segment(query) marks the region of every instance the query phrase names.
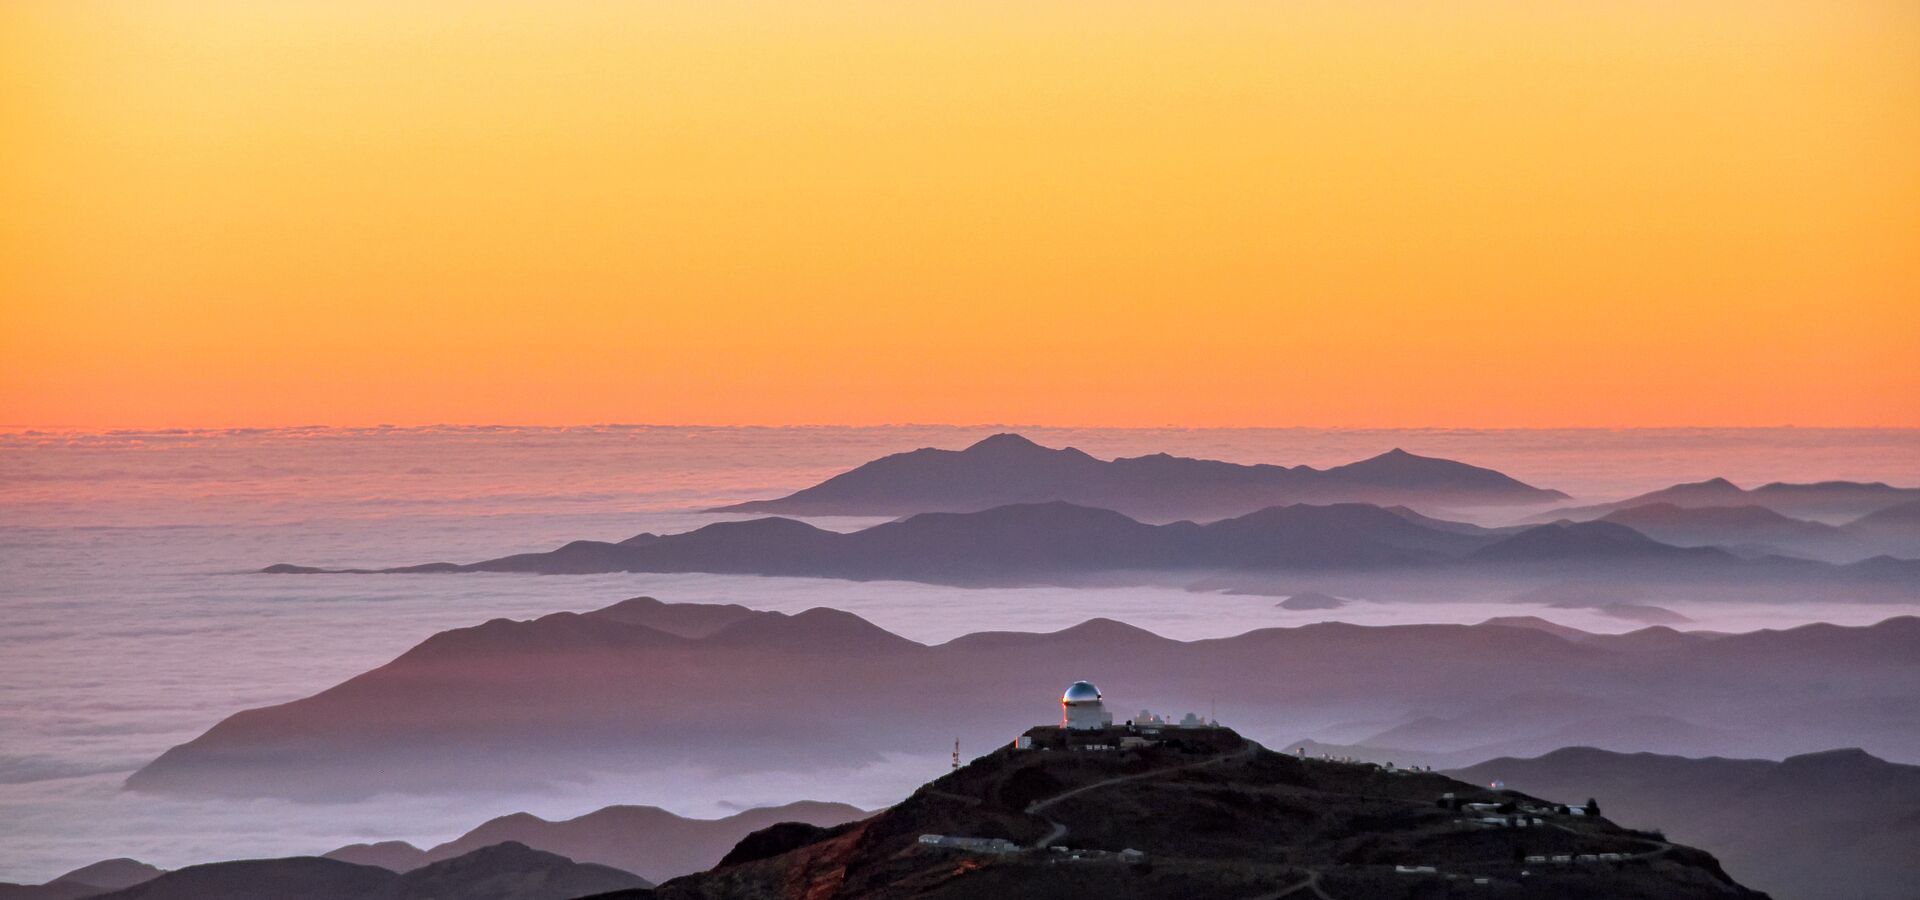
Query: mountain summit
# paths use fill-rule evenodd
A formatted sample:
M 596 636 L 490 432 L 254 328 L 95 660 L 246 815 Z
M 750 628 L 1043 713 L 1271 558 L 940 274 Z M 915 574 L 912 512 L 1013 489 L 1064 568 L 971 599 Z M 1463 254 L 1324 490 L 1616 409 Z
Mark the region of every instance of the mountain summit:
M 1419 456 L 1398 448 L 1368 459 L 1323 470 L 1306 466 L 1250 465 L 1158 454 L 1102 460 L 1074 448 L 1048 448 L 1016 433 L 994 434 L 960 450 L 926 448 L 879 458 L 785 497 L 734 504 L 717 512 L 772 512 L 797 515 L 905 515 L 924 512 L 970 512 L 1003 505 L 1057 501 L 1115 510 L 1144 521 L 1207 520 L 1235 516 L 1269 506 L 1291 503 L 1365 502 L 1430 508 L 1535 504 L 1565 499 L 1565 493 L 1530 486 L 1499 472 L 1450 460 Z
M 871 818 L 830 829 L 779 826 L 748 838 L 714 870 L 668 882 L 650 891 L 626 891 L 606 896 L 633 900 L 933 898 L 948 900 L 1052 898 L 1282 897 L 1405 898 L 1451 896 L 1586 898 L 1761 898 L 1731 880 L 1709 854 L 1523 794 L 1486 790 L 1436 774 L 1298 757 L 1269 751 L 1224 727 L 1125 727 L 1085 731 L 1045 727 L 1028 730 L 1017 747 L 1006 746 L 925 786 L 903 802 Z

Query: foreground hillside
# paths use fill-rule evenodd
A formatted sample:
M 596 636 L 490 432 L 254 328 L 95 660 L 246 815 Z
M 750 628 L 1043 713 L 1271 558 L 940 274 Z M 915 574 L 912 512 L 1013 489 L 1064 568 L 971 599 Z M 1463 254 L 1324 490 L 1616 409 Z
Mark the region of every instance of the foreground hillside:
M 1757 887 L 1794 900 L 1898 900 L 1915 897 L 1920 876 L 1920 767 L 1890 763 L 1853 749 L 1798 756 L 1781 761 L 1719 758 L 1691 759 L 1645 753 L 1618 753 L 1588 748 L 1568 748 L 1533 759 L 1495 759 L 1454 773 L 1469 781 L 1503 780 L 1514 789 L 1556 797 L 1601 797 L 1608 817 L 1626 824 L 1662 827 L 1671 837 L 1711 848 L 1737 877 Z
M 1624 830 L 1602 818 L 1572 815 L 1522 794 L 1482 790 L 1440 775 L 1389 771 L 1375 766 L 1304 760 L 1265 750 L 1226 729 L 1174 729 L 1143 739 L 1161 742 L 1125 750 L 1004 748 L 926 786 L 881 815 L 834 829 L 777 828 L 748 839 L 718 869 L 616 896 L 662 900 L 852 900 L 856 898 L 1069 898 L 1230 897 L 1413 898 L 1417 897 L 1680 898 L 1760 897 L 1729 880 L 1709 854 Z M 1133 736 L 1118 728 L 1079 741 L 1117 742 Z M 1055 728 L 1029 732 L 1041 746 L 1066 737 Z
M 970 748 L 1006 741 L 1005 724 L 1045 718 L 1051 701 L 1034 687 L 1092 676 L 1148 707 L 1179 711 L 1215 701 L 1235 726 L 1276 741 L 1306 736 L 1472 753 L 1470 761 L 1582 744 L 1693 755 L 1785 755 L 1856 744 L 1895 759 L 1919 758 L 1920 618 L 1894 618 L 1870 627 L 1817 626 L 1719 636 L 1652 628 L 1626 635 L 1569 637 L 1507 624 L 1367 627 L 1338 624 L 1264 629 L 1221 640 L 1177 641 L 1106 619 L 1047 634 L 985 632 L 930 647 L 889 633 L 851 614 L 820 608 L 791 616 L 730 606 L 666 604 L 645 597 L 586 614 L 562 613 L 522 622 L 499 620 L 435 635 L 393 661 L 306 699 L 237 713 L 134 773 L 127 786 L 140 790 L 328 799 L 390 791 L 465 790 L 476 784 L 534 787 L 597 772 L 645 773 L 692 762 L 709 767 L 860 766 L 891 752 L 941 752 L 959 735 Z

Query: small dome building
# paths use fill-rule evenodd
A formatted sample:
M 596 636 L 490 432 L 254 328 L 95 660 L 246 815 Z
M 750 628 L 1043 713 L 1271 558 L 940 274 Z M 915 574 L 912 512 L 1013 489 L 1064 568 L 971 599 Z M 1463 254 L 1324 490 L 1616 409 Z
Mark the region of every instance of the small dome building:
M 1074 730 L 1096 730 L 1108 727 L 1112 724 L 1112 716 L 1105 711 L 1101 693 L 1095 685 L 1085 680 L 1073 682 L 1065 691 L 1061 701 L 1063 712 L 1061 727 Z

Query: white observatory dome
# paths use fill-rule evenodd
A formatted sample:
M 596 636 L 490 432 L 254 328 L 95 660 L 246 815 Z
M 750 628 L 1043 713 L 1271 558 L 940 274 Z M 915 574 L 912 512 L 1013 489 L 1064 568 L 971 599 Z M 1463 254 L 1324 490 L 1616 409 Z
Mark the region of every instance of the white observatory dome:
M 1062 699 L 1062 703 L 1075 703 L 1101 700 L 1101 694 L 1097 687 L 1087 681 L 1076 681 L 1066 689 Z

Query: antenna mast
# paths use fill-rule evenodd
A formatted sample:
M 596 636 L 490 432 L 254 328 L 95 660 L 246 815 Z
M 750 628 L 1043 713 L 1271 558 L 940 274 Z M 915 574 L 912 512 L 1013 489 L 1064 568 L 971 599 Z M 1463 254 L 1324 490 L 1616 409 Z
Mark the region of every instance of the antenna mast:
M 957 770 L 960 766 L 960 743 L 958 738 L 956 738 L 952 753 L 952 769 Z

